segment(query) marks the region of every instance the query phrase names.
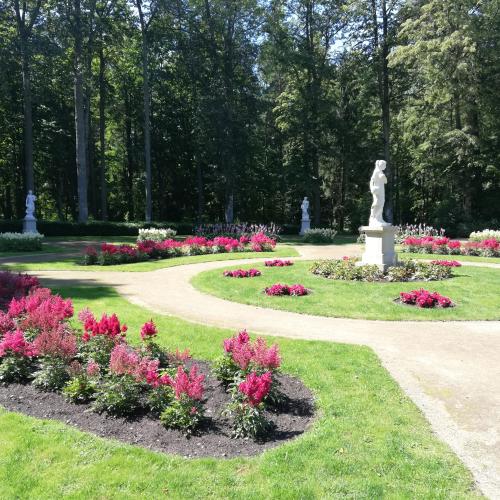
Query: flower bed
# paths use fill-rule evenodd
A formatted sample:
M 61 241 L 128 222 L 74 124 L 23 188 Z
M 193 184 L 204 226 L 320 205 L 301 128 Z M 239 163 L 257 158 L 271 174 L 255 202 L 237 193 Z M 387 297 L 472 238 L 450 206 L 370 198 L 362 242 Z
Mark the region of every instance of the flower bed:
M 486 229 L 482 231 L 472 232 L 469 237 L 470 240 L 473 241 L 479 242 L 487 240 L 492 240 L 492 239 L 500 242 L 500 230 L 499 230 Z
M 21 233 L 7 232 L 5 233 L 0 233 L 0 251 L 38 251 L 42 249 L 42 241 L 44 236 L 38 233 Z
M 249 224 L 245 223 L 235 224 L 204 224 L 200 225 L 195 228 L 195 234 L 198 236 L 202 236 L 208 238 L 214 238 L 218 236 L 224 236 L 238 239 L 243 236 L 249 238 L 254 235 L 261 233 L 273 239 L 277 240 L 282 231 L 281 227 L 273 223 L 267 224 Z
M 431 261 L 431 265 L 436 265 L 448 267 L 461 267 L 462 265 L 461 263 L 455 260 L 435 260 Z
M 152 241 L 159 243 L 166 240 L 171 239 L 176 236 L 177 232 L 176 230 L 169 228 L 162 229 L 150 228 L 143 228 L 138 230 L 137 242 Z
M 415 306 L 421 308 L 434 308 L 438 307 L 445 308 L 454 307 L 452 301 L 447 297 L 443 296 L 436 292 L 430 292 L 427 290 L 422 289 L 418 290 L 414 290 L 410 292 L 400 292 L 400 302 L 407 305 Z
M 475 241 L 471 241 L 464 243 L 444 237 L 437 238 L 431 236 L 422 238 L 410 237 L 405 239 L 402 244 L 402 251 L 412 253 L 423 253 L 447 255 L 461 255 L 491 257 L 500 257 L 500 242 L 495 239 L 487 239 L 479 242 Z
M 83 404 L 96 413 L 116 417 L 142 417 L 155 421 L 156 436 L 159 426 L 187 435 L 199 433 L 211 423 L 205 415 L 207 399 L 216 397 L 215 406 L 220 406 L 221 394 L 213 395 L 214 383 L 208 398 L 205 385 L 208 370 L 192 360 L 188 351 L 167 351 L 156 342 L 158 331 L 152 319 L 142 326 L 135 346 L 128 342 L 128 329 L 115 314 L 104 314 L 99 320 L 87 308 L 77 315 L 83 329 L 74 329 L 70 323 L 74 313 L 71 299 L 64 299 L 45 288 L 33 288 L 27 295 L 12 299 L 6 312 L 0 312 L 0 384 L 15 384 L 16 390 L 21 391 L 19 384 L 30 384 L 34 389 L 57 394 L 59 398 L 52 398 L 60 407 L 63 398 L 70 404 Z M 266 412 L 273 403 L 272 388 L 278 388 L 279 380 L 275 379 L 281 360 L 277 345 L 268 347 L 263 339 L 259 338 L 252 342 L 246 332 L 240 332 L 239 336 L 225 340 L 226 364 L 226 378 L 231 370 L 233 384 L 231 398 L 224 397 L 224 409 L 230 417 L 235 437 L 262 438 L 275 431 L 279 416 L 272 425 Z M 220 363 L 214 365 L 214 372 L 218 378 L 221 374 Z M 274 413 L 279 414 L 278 408 L 274 408 Z
M 411 261 L 404 262 L 397 266 L 390 267 L 385 271 L 380 270 L 378 266 L 374 265 L 357 265 L 359 259 L 345 257 L 341 259 L 334 259 L 318 261 L 314 262 L 310 269 L 312 273 L 330 279 L 353 281 L 366 281 L 370 282 L 379 281 L 399 282 L 416 281 L 431 281 L 447 279 L 453 276 L 451 267 L 430 263 Z
M 293 261 L 289 260 L 276 259 L 272 260 L 266 260 L 265 262 L 265 266 L 268 267 L 284 267 L 291 266 L 293 265 Z
M 222 236 L 209 239 L 199 236 L 190 237 L 183 241 L 178 241 L 170 239 L 159 242 L 148 240 L 139 242 L 136 246 L 128 245 L 114 245 L 106 243 L 102 244 L 99 253 L 94 247 L 89 247 L 84 251 L 83 265 L 113 265 L 144 261 L 152 259 L 165 259 L 175 257 L 232 252 L 246 252 L 250 251 L 257 252 L 273 251 L 277 242 L 260 232 L 250 237 L 243 236 L 239 239 L 230 238 Z
M 238 269 L 236 270 L 226 270 L 223 272 L 223 276 L 227 277 L 240 278 L 244 278 L 261 276 L 261 272 L 259 270 L 255 269 L 244 270 L 242 269 Z
M 307 295 L 311 292 L 301 284 L 287 285 L 278 283 L 266 288 L 265 291 L 266 295 L 271 296 L 303 296 Z

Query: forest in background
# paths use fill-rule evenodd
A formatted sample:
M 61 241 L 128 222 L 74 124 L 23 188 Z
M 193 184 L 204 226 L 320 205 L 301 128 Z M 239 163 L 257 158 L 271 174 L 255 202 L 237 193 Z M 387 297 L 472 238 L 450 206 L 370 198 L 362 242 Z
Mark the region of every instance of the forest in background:
M 27 188 L 37 194 L 37 216 L 46 220 L 183 221 L 232 221 L 297 223 L 303 196 L 310 196 L 313 224 L 353 231 L 367 219 L 371 197 L 367 184 L 376 159 L 387 159 L 389 187 L 386 217 L 396 223 L 417 221 L 465 231 L 500 224 L 500 0 L 0 0 L 0 219 L 22 219 Z

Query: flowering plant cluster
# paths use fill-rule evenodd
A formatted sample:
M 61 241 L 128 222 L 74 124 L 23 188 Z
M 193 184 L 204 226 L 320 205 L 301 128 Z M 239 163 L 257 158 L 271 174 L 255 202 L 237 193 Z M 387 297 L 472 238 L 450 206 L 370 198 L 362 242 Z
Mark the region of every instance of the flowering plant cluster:
M 433 308 L 437 307 L 446 308 L 453 306 L 452 300 L 447 297 L 443 296 L 436 292 L 430 292 L 421 288 L 420 290 L 414 290 L 410 292 L 400 292 L 400 301 L 405 304 L 412 305 L 422 308 Z
M 265 266 L 268 267 L 284 267 L 291 266 L 293 265 L 293 261 L 289 260 L 276 259 L 272 260 L 266 260 L 265 262 Z
M 413 237 L 409 237 L 404 240 L 402 244 L 402 251 L 413 253 L 425 253 L 447 255 L 467 255 L 489 257 L 500 257 L 500 242 L 495 239 L 487 239 L 480 241 L 471 241 L 463 243 L 458 240 L 454 240 L 444 237 L 437 238 L 431 236 L 421 238 Z
M 301 284 L 288 285 L 279 283 L 265 288 L 266 295 L 271 296 L 304 296 L 309 294 L 309 290 Z
M 25 296 L 31 290 L 39 286 L 40 284 L 38 278 L 25 274 L 16 274 L 9 272 L 0 272 L 0 310 L 5 308 L 13 298 L 19 298 Z
M 259 270 L 255 269 L 251 268 L 253 269 L 245 270 L 241 269 L 233 270 L 225 270 L 222 275 L 226 277 L 241 278 L 254 277 L 261 276 L 261 272 Z
M 314 274 L 330 279 L 354 281 L 365 281 L 369 282 L 378 281 L 403 282 L 410 281 L 430 281 L 448 279 L 453 275 L 451 267 L 449 267 L 417 261 L 405 261 L 399 265 L 390 267 L 384 271 L 380 270 L 377 265 L 358 265 L 358 259 L 345 257 L 341 259 L 333 259 L 317 261 L 311 266 L 310 271 Z
M 482 231 L 472 232 L 468 238 L 472 241 L 480 242 L 486 240 L 491 240 L 493 239 L 500 242 L 500 230 L 499 230 L 486 229 Z
M 42 243 L 44 236 L 38 233 L 23 233 L 8 232 L 4 233 L 0 233 L 0 252 L 7 251 L 38 251 L 42 249 Z
M 137 243 L 146 241 L 161 242 L 176 237 L 177 231 L 173 229 L 169 228 L 164 229 L 148 228 L 143 228 L 138 231 Z
M 448 267 L 461 267 L 462 265 L 461 263 L 455 260 L 435 260 L 431 261 L 432 266 L 433 265 L 443 266 Z
M 306 243 L 319 244 L 332 243 L 337 235 L 337 231 L 333 229 L 329 228 L 315 228 L 306 230 L 301 240 Z
M 282 231 L 281 227 L 273 223 L 267 224 L 253 224 L 241 223 L 239 224 L 206 224 L 200 225 L 195 228 L 195 234 L 198 236 L 203 236 L 209 238 L 213 238 L 217 236 L 226 236 L 239 239 L 243 237 L 250 239 L 252 235 L 261 233 L 273 239 L 277 240 Z
M 406 224 L 397 226 L 397 231 L 395 235 L 395 239 L 396 243 L 401 244 L 406 238 L 411 237 L 416 237 L 420 238 L 427 237 L 434 237 L 436 238 L 445 236 L 445 228 L 436 228 L 432 226 L 422 223 L 417 224 Z M 366 235 L 363 232 L 358 239 L 358 243 L 364 243 Z
M 128 245 L 116 245 L 105 243 L 101 246 L 100 253 L 94 247 L 88 247 L 84 252 L 83 265 L 112 265 L 143 261 L 150 259 L 164 259 L 181 256 L 189 256 L 193 255 L 251 251 L 258 252 L 273 251 L 277 241 L 260 232 L 249 237 L 242 235 L 239 239 L 223 236 L 218 236 L 212 239 L 208 239 L 203 236 L 195 236 L 187 238 L 183 241 L 169 239 L 159 242 L 151 240 L 139 241 L 136 246 Z
M 279 385 L 275 376 L 279 371 L 281 364 L 281 359 L 278 346 L 275 344 L 269 347 L 264 339 L 259 337 L 253 343 L 244 329 L 232 337 L 225 339 L 223 343 L 224 353 L 214 364 L 213 370 L 216 376 L 230 391 L 232 398 L 225 412 L 233 418 L 233 428 L 235 437 L 250 437 L 255 438 L 262 437 L 271 427 L 264 415 L 266 407 L 279 401 L 282 396 L 279 390 Z

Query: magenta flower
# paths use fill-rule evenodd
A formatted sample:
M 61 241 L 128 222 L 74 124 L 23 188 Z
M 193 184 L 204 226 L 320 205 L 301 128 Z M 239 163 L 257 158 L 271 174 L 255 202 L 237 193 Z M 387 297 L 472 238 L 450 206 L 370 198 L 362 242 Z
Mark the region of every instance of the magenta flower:
M 150 339 L 156 336 L 158 332 L 156 326 L 153 321 L 154 320 L 149 320 L 151 321 L 145 323 L 142 327 L 140 333 L 142 340 Z
M 246 396 L 246 402 L 252 406 L 258 406 L 269 393 L 272 383 L 272 376 L 271 372 L 267 372 L 260 376 L 253 372 L 248 374 L 244 382 L 241 382 L 238 387 L 239 392 Z

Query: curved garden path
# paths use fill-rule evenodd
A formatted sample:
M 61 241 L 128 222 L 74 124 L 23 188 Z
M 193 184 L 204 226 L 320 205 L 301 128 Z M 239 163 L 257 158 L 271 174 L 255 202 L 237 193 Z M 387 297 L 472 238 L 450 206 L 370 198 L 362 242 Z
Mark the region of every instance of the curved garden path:
M 491 498 L 500 498 L 500 321 L 440 322 L 404 322 L 359 320 L 311 316 L 235 303 L 201 293 L 190 284 L 191 278 L 202 271 L 253 262 L 248 260 L 234 260 L 185 265 L 161 269 L 146 273 L 130 272 L 102 272 L 48 271 L 35 273 L 47 284 L 79 284 L 110 285 L 130 301 L 156 312 L 178 316 L 191 321 L 233 329 L 247 328 L 258 333 L 294 338 L 341 342 L 369 346 L 378 354 L 384 366 L 425 414 L 437 434 L 451 446 L 473 473 L 481 490 Z M 297 246 L 302 259 L 360 254 L 360 245 L 336 246 Z

